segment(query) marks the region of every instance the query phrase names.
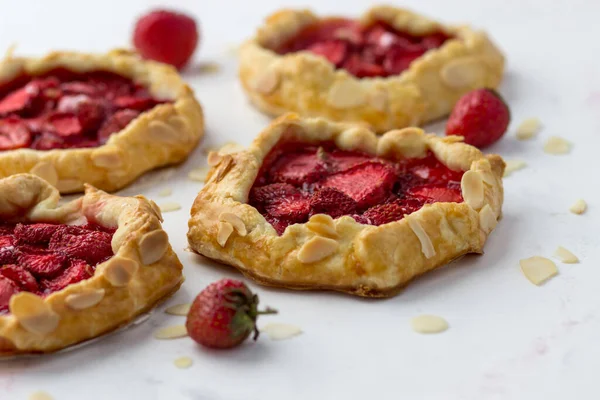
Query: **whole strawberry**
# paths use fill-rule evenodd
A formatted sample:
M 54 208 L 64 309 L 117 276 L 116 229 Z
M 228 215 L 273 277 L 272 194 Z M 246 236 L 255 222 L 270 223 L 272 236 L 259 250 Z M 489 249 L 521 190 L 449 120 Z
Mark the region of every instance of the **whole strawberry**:
M 510 112 L 507 105 L 498 93 L 491 89 L 477 89 L 466 94 L 457 102 L 450 116 L 446 126 L 446 135 L 456 135 L 463 136 L 466 143 L 481 148 L 487 147 L 500 139 L 506 131 L 510 121 Z
M 241 344 L 254 331 L 253 340 L 257 339 L 259 333 L 256 327 L 256 320 L 259 314 L 272 314 L 277 312 L 269 308 L 261 312 L 257 310 L 259 300 L 257 295 L 253 294 L 243 282 L 230 279 L 223 279 L 207 286 L 195 299 L 187 316 L 186 325 L 189 336 L 199 344 L 213 348 L 231 348 Z
M 194 19 L 186 15 L 168 10 L 159 9 L 151 12 L 141 17 L 136 24 L 133 36 L 133 44 L 142 57 L 153 60 L 173 65 L 178 69 L 182 69 L 187 64 L 195 50 L 198 43 L 199 35 L 196 23 Z

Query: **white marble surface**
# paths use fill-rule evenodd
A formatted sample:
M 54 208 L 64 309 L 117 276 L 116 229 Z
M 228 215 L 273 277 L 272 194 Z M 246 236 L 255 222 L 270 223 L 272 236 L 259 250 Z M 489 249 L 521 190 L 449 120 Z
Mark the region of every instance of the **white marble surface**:
M 150 336 L 156 327 L 184 322 L 182 317 L 167 316 L 159 308 L 145 324 L 63 355 L 0 363 L 0 399 L 23 400 L 36 390 L 44 390 L 58 400 L 135 399 L 195 400 L 354 399 L 376 398 L 465 400 L 500 399 L 596 399 L 600 396 L 596 376 L 600 365 L 599 222 L 598 151 L 600 131 L 599 24 L 600 2 L 577 0 L 479 0 L 429 1 L 407 0 L 401 3 L 448 22 L 472 22 L 487 29 L 508 55 L 508 71 L 501 89 L 512 109 L 514 124 L 529 116 L 539 117 L 545 126 L 538 139 L 519 143 L 511 133 L 492 149 L 506 157 L 526 159 L 528 167 L 505 180 L 505 217 L 487 244 L 485 256 L 470 256 L 414 282 L 400 296 L 384 301 L 367 301 L 336 294 L 291 292 L 256 287 L 264 303 L 279 308 L 280 314 L 261 321 L 299 324 L 305 333 L 288 341 L 272 342 L 265 336 L 236 350 L 223 352 L 202 350 L 190 340 L 156 341 Z M 249 107 L 236 80 L 236 60 L 228 49 L 250 34 L 266 13 L 292 1 L 270 0 L 243 0 L 195 1 L 169 1 L 195 14 L 202 22 L 203 40 L 196 60 L 219 62 L 223 69 L 216 75 L 187 74 L 207 114 L 207 135 L 203 147 L 232 140 L 246 145 L 269 120 Z M 0 16 L 0 50 L 16 42 L 18 53 L 37 54 L 59 48 L 99 51 L 127 44 L 135 15 L 160 2 L 135 0 L 71 1 L 2 1 Z M 208 263 L 184 251 L 188 211 L 200 184 L 186 180 L 188 170 L 206 163 L 199 149 L 168 181 L 138 189 L 159 202 L 158 192 L 165 187 L 175 189 L 170 199 L 182 203 L 182 210 L 165 215 L 165 226 L 185 267 L 187 282 L 168 304 L 187 302 L 205 285 L 224 276 L 241 278 L 233 270 Z M 581 256 L 581 264 L 559 265 L 560 275 L 541 288 L 533 286 L 520 273 L 517 260 L 534 255 L 550 256 L 559 244 Z M 448 320 L 452 328 L 441 335 L 423 336 L 410 331 L 409 319 L 420 313 L 440 314 Z M 317 10 L 352 14 L 360 11 L 370 1 L 314 1 Z M 555 134 L 574 142 L 572 154 L 550 157 L 541 151 L 544 140 Z M 587 215 L 572 216 L 567 209 L 580 196 L 591 204 Z M 172 361 L 179 356 L 190 356 L 195 364 L 188 370 L 175 369 Z M 442 123 L 429 128 L 442 132 Z

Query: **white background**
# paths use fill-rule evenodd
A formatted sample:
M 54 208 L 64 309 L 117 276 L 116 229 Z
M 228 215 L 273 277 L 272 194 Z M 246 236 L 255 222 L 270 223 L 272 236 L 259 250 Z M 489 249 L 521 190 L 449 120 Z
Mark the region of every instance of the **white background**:
M 263 303 L 279 308 L 280 314 L 260 321 L 298 324 L 305 333 L 288 341 L 273 342 L 264 336 L 233 351 L 206 351 L 189 340 L 156 341 L 151 334 L 159 326 L 182 323 L 184 318 L 165 315 L 160 307 L 148 322 L 79 350 L 59 355 L 0 363 L 0 399 L 20 400 L 37 390 L 44 390 L 58 400 L 84 399 L 249 400 L 300 399 L 528 399 L 599 399 L 597 379 L 600 362 L 600 294 L 598 190 L 598 147 L 600 143 L 600 44 L 600 2 L 577 0 L 452 0 L 405 0 L 402 4 L 446 22 L 469 22 L 488 31 L 508 56 L 508 70 L 500 90 L 512 108 L 513 128 L 526 117 L 540 117 L 545 127 L 536 140 L 519 143 L 511 132 L 491 150 L 511 159 L 525 159 L 529 166 L 506 179 L 504 217 L 487 244 L 485 256 L 471 256 L 419 279 L 398 296 L 388 300 L 366 300 L 331 293 L 300 293 L 257 287 Z M 265 15 L 284 5 L 307 5 L 299 2 L 268 0 L 169 1 L 195 15 L 202 25 L 202 42 L 195 61 L 219 62 L 221 69 L 217 74 L 199 74 L 194 66 L 186 76 L 204 107 L 207 118 L 207 132 L 203 147 L 233 140 L 246 145 L 269 120 L 248 106 L 236 79 L 236 58 L 229 48 L 252 34 Z M 128 44 L 135 16 L 160 2 L 134 0 L 70 1 L 1 1 L 0 50 L 17 42 L 17 54 L 40 54 L 55 49 L 102 51 Z M 234 271 L 185 252 L 188 211 L 200 184 L 187 180 L 187 171 L 206 163 L 199 148 L 168 181 L 130 188 L 125 194 L 142 193 L 160 202 L 159 189 L 172 188 L 175 193 L 168 199 L 180 202 L 183 210 L 165 214 L 165 227 L 185 267 L 187 281 L 169 304 L 188 302 L 207 284 L 224 276 L 242 278 Z M 583 260 L 579 265 L 559 265 L 560 275 L 541 287 L 534 286 L 521 275 L 517 260 L 534 255 L 551 256 L 557 245 L 568 247 Z M 410 331 L 409 318 L 422 313 L 441 314 L 452 327 L 441 335 L 423 336 Z M 317 2 L 316 11 L 356 14 L 372 2 L 353 0 Z M 552 156 L 542 153 L 543 141 L 554 134 L 574 142 L 573 152 L 565 156 Z M 567 208 L 580 196 L 591 204 L 587 215 L 571 215 Z M 174 368 L 173 360 L 179 356 L 193 357 L 194 365 L 185 371 Z M 443 123 L 427 128 L 442 133 Z

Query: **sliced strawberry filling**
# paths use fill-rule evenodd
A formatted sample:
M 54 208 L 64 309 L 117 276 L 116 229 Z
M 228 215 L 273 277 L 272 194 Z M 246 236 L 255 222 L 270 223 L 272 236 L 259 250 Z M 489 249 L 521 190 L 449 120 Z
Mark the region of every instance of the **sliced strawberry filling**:
M 441 47 L 450 36 L 442 32 L 435 32 L 422 36 L 416 36 L 398 30 L 383 22 L 376 22 L 365 26 L 356 21 L 337 18 L 330 18 L 306 27 L 293 37 L 274 50 L 280 54 L 284 54 L 301 51 L 308 51 L 325 58 L 338 68 L 342 68 L 358 78 L 371 77 L 385 77 L 398 74 L 409 68 L 410 64 L 429 50 Z
M 281 235 L 290 224 L 306 222 L 314 214 L 324 213 L 336 218 L 347 215 L 364 224 L 379 225 L 399 220 L 405 216 L 420 209 L 423 205 L 436 202 L 463 202 L 460 185 L 463 172 L 450 170 L 431 153 L 420 159 L 389 160 L 358 152 L 340 150 L 330 143 L 323 143 L 319 146 L 299 143 L 284 143 L 277 146 L 267 155 L 249 195 L 249 204 L 258 209 Z
M 29 224 L 19 223 L 15 225 L 0 225 L 0 314 L 7 312 L 10 296 L 23 290 L 44 296 L 60 290 L 67 286 L 89 278 L 93 276 L 96 265 L 112 257 L 111 241 L 114 231 L 94 224 L 75 226 L 43 223 Z
M 10 82 L 0 84 L 0 151 L 27 148 L 42 150 L 94 147 L 104 144 L 112 134 L 121 130 L 140 114 L 166 101 L 153 98 L 145 88 L 129 79 L 112 73 L 100 71 L 79 74 L 61 69 L 57 69 L 42 76 L 21 76 Z

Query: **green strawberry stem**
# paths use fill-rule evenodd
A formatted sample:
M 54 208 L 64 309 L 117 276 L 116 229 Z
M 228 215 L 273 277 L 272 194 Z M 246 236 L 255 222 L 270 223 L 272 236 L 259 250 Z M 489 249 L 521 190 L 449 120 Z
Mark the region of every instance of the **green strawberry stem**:
M 224 305 L 235 310 L 235 314 L 231 321 L 231 327 L 232 337 L 236 338 L 249 336 L 250 332 L 254 332 L 253 336 L 253 340 L 258 340 L 259 332 L 256 326 L 257 315 L 276 314 L 277 310 L 268 307 L 262 311 L 258 310 L 259 299 L 258 295 L 237 289 L 231 289 L 225 296 L 227 303 Z

